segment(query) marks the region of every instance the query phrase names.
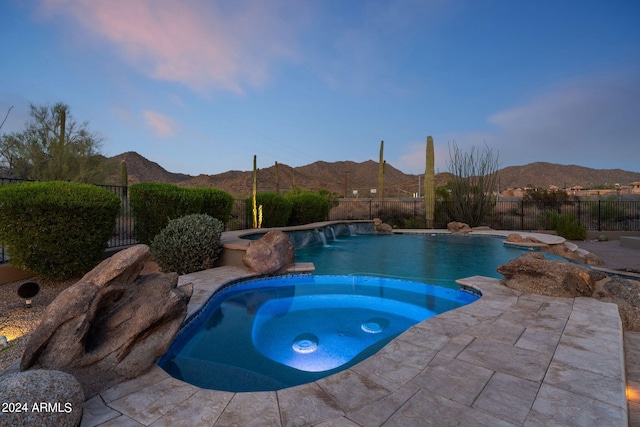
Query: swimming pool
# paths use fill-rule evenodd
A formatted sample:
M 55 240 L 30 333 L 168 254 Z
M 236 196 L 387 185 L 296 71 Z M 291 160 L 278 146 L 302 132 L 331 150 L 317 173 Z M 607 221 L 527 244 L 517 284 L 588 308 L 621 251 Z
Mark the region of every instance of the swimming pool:
M 234 392 L 276 390 L 313 381 L 345 369 L 372 355 L 398 335 L 415 324 L 438 314 L 470 303 L 480 298 L 476 294 L 427 284 L 397 279 L 363 276 L 328 276 L 294 275 L 244 282 L 221 291 L 210 301 L 199 315 L 182 330 L 158 364 L 176 378 L 200 387 Z
M 374 354 L 396 336 L 420 321 L 474 301 L 479 297 L 459 290 L 454 280 L 478 274 L 494 277 L 501 277 L 495 270 L 497 266 L 521 254 L 522 250 L 504 247 L 501 239 L 484 236 L 460 236 L 421 234 L 401 235 L 363 235 L 329 240 L 328 244 L 304 248 L 296 251 L 296 260 L 314 262 L 317 275 L 288 276 L 242 282 L 218 292 L 178 335 L 167 352 L 159 361 L 159 365 L 172 376 L 200 387 L 234 392 L 276 390 L 313 381 L 345 369 Z

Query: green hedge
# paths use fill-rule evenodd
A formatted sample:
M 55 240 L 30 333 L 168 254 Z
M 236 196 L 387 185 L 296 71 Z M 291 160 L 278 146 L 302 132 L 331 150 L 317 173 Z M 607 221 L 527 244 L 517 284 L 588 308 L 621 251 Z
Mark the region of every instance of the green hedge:
M 150 244 L 153 239 L 161 230 L 165 228 L 170 220 L 193 214 L 206 214 L 219 220 L 223 223 L 227 222 L 233 207 L 233 197 L 227 192 L 213 188 L 195 188 L 179 187 L 173 184 L 159 183 L 142 183 L 129 186 L 130 200 L 134 222 L 134 229 L 137 241 L 141 243 Z
M 119 197 L 108 191 L 93 185 L 64 182 L 30 182 L 0 186 L 0 240 L 8 251 L 11 264 L 19 268 L 33 271 L 46 280 L 64 280 L 82 276 L 100 262 L 113 232 L 120 205 Z
M 301 192 L 303 193 L 288 195 L 287 197 L 292 203 L 292 211 L 287 225 L 300 225 L 327 220 L 329 211 L 329 201 L 321 195 L 309 192 Z
M 262 227 L 265 228 L 287 226 L 292 210 L 293 204 L 291 200 L 279 194 L 270 192 L 256 194 L 257 207 L 262 205 Z M 247 223 L 252 225 L 253 217 L 252 197 L 248 197 L 245 202 Z

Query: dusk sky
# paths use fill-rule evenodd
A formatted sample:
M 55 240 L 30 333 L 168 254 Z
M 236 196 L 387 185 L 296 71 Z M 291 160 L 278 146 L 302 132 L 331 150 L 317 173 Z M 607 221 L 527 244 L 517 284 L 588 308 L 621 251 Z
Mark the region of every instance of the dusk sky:
M 200 0 L 0 0 L 0 122 L 9 107 L 14 106 L 1 132 L 21 131 L 29 117 L 29 104 L 67 103 L 76 122 L 85 122 L 103 138 L 102 151 L 107 157 L 133 150 L 171 171 L 197 175 L 252 169 L 254 153 L 261 169 L 278 162 L 297 167 L 317 161 L 378 161 L 380 141 L 385 140 L 385 161 L 406 173 L 424 174 L 426 135 L 434 136 L 437 171 L 448 171 L 449 145 L 454 142 L 463 150 L 486 145 L 498 153 L 500 168 L 540 161 L 640 172 L 640 0 L 402 0 L 392 1 L 362 0 L 222 1 Z

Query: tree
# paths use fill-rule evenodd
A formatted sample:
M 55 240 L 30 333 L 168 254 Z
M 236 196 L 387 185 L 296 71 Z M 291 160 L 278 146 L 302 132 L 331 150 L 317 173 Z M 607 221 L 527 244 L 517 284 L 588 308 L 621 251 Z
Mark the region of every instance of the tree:
M 491 213 L 495 204 L 495 192 L 497 183 L 498 157 L 486 144 L 483 149 L 472 147 L 470 151 L 464 153 L 454 142 L 449 147 L 450 158 L 449 171 L 454 177 L 448 182 L 449 198 L 446 210 L 452 220 L 464 222 L 472 227 L 481 225 L 482 221 Z
M 67 180 L 77 182 L 97 182 L 103 180 L 107 173 L 104 163 L 104 157 L 100 155 L 101 139 L 89 129 L 87 121 L 79 124 L 71 117 L 69 105 L 58 103 L 52 106 L 30 104 L 30 121 L 26 123 L 24 131 L 0 136 L 0 166 L 4 175 L 35 180 Z

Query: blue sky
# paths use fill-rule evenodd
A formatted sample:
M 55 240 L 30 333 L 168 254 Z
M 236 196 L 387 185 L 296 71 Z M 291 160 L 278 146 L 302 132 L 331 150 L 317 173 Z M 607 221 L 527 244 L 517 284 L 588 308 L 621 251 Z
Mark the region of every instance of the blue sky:
M 385 160 L 408 174 L 425 172 L 425 137 L 434 136 L 437 171 L 448 171 L 449 145 L 454 141 L 462 150 L 487 145 L 498 153 L 501 167 L 541 161 L 608 169 L 640 170 L 640 1 L 513 0 L 335 0 L 247 1 L 173 0 L 0 0 L 0 114 L 14 106 L 2 132 L 21 131 L 29 117 L 29 104 L 67 103 L 76 121 L 88 121 L 90 128 L 103 138 L 102 152 L 109 156 L 133 150 L 173 172 L 215 174 L 230 170 L 250 170 L 257 154 L 259 167 L 269 167 L 276 161 L 296 167 L 317 161 L 378 160 L 380 141 L 385 140 Z

